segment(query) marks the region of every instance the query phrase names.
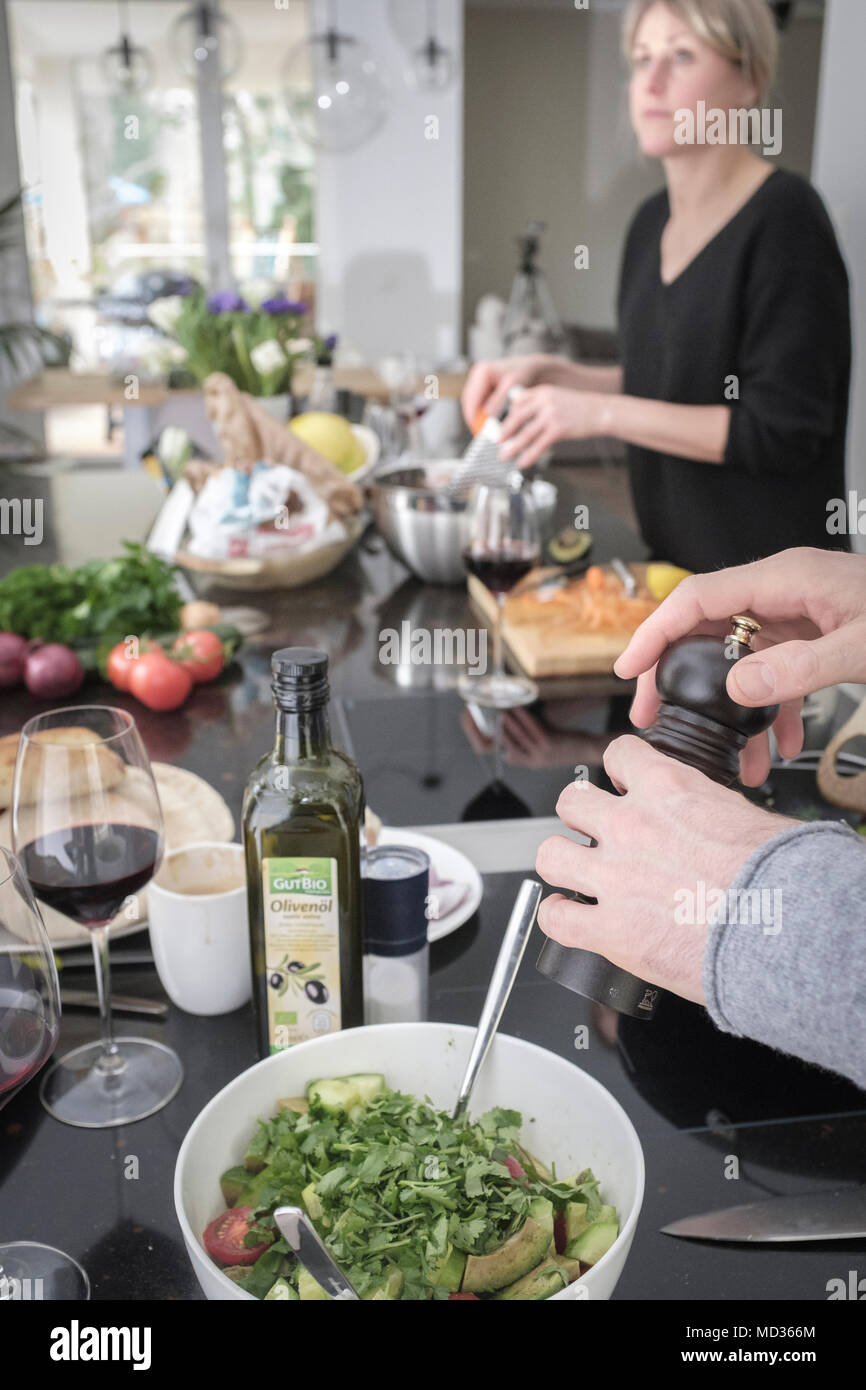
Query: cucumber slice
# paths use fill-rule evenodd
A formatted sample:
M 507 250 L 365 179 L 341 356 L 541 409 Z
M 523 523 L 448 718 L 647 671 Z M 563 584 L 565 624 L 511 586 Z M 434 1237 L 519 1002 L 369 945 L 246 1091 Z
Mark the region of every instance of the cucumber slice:
M 366 1104 L 385 1090 L 385 1077 L 381 1074 L 352 1074 L 343 1079 L 355 1086 L 360 1096 L 360 1103 Z
M 396 1265 L 390 1265 L 384 1280 L 367 1291 L 362 1296 L 362 1301 L 392 1301 L 399 1300 L 404 1286 L 404 1274 Z
M 306 1096 L 309 1101 L 316 1100 L 328 1110 L 351 1110 L 353 1106 L 364 1105 L 385 1089 L 385 1080 L 382 1074 L 354 1074 L 338 1078 L 322 1078 L 309 1083 L 306 1088 Z
M 325 1108 L 332 1111 L 347 1110 L 360 1102 L 360 1095 L 352 1082 L 347 1078 L 324 1078 L 309 1083 L 306 1089 L 307 1098 L 311 1102 L 315 1100 Z
M 285 1278 L 279 1277 L 264 1296 L 264 1301 L 295 1301 L 299 1300 L 299 1295 L 292 1287 Z
M 302 1203 L 310 1216 L 314 1221 L 320 1219 L 323 1214 L 323 1207 L 321 1201 L 316 1192 L 315 1184 L 312 1183 L 303 1189 L 301 1196 Z

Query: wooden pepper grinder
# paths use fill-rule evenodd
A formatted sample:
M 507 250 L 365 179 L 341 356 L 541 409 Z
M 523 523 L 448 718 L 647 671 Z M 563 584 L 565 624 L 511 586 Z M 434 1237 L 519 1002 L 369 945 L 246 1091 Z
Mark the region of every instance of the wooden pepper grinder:
M 738 777 L 740 752 L 750 738 L 771 726 L 779 711 L 778 705 L 747 709 L 731 699 L 725 687 L 730 663 L 752 653 L 752 638 L 761 626 L 751 618 L 736 615 L 732 620 L 732 631 L 724 638 L 696 633 L 673 642 L 659 660 L 655 682 L 662 701 L 656 721 L 642 736 L 659 751 L 697 769 L 721 785 L 730 786 Z M 548 938 L 538 957 L 537 968 L 541 973 L 577 993 L 636 1018 L 652 1018 L 663 991 L 610 963 L 601 955 L 579 948 L 568 948 Z M 598 900 L 576 893 L 576 901 L 591 904 Z

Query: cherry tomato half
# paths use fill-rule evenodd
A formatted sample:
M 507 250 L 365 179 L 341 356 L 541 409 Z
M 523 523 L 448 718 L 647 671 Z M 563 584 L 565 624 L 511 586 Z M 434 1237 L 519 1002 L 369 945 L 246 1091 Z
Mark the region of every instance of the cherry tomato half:
M 450 1293 L 447 1301 L 466 1301 L 471 1300 L 476 1301 L 480 1301 L 475 1293 Z
M 193 686 L 193 680 L 184 669 L 159 650 L 141 656 L 133 664 L 128 691 L 150 709 L 164 711 L 176 709 L 186 700 Z
M 519 1161 L 513 1155 L 508 1155 L 505 1160 L 505 1164 L 514 1180 L 526 1182 L 526 1174 L 525 1170 Z
M 226 1265 L 252 1266 L 273 1241 L 273 1237 L 269 1240 L 248 1248 L 243 1244 L 249 1229 L 252 1206 L 243 1206 L 227 1210 L 210 1223 L 203 1234 L 203 1242 L 207 1252 L 216 1262 Z
M 222 671 L 225 661 L 223 645 L 218 635 L 204 628 L 179 634 L 172 647 L 172 657 L 191 677 L 196 684 L 211 681 Z

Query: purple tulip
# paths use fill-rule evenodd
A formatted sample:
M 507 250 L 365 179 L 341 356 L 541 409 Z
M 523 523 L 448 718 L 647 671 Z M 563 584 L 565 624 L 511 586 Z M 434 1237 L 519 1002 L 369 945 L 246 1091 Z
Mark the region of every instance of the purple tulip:
M 308 306 L 301 302 L 292 301 L 283 295 L 277 295 L 261 302 L 261 309 L 271 315 L 286 314 L 301 316 L 308 312 Z
M 207 304 L 209 311 L 215 314 L 238 311 L 248 311 L 248 306 L 241 296 L 232 291 L 224 291 L 213 294 L 209 298 Z
M 330 353 L 334 350 L 338 342 L 338 334 L 330 334 L 325 339 L 325 347 Z

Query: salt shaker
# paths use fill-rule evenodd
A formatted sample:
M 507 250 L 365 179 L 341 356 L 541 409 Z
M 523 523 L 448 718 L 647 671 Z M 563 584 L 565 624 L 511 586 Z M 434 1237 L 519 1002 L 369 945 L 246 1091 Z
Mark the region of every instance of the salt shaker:
M 422 1021 L 427 1017 L 429 961 L 427 926 L 427 905 L 430 861 L 427 853 L 410 846 L 386 845 L 367 851 L 364 872 L 365 932 L 364 983 L 366 1024 Z

